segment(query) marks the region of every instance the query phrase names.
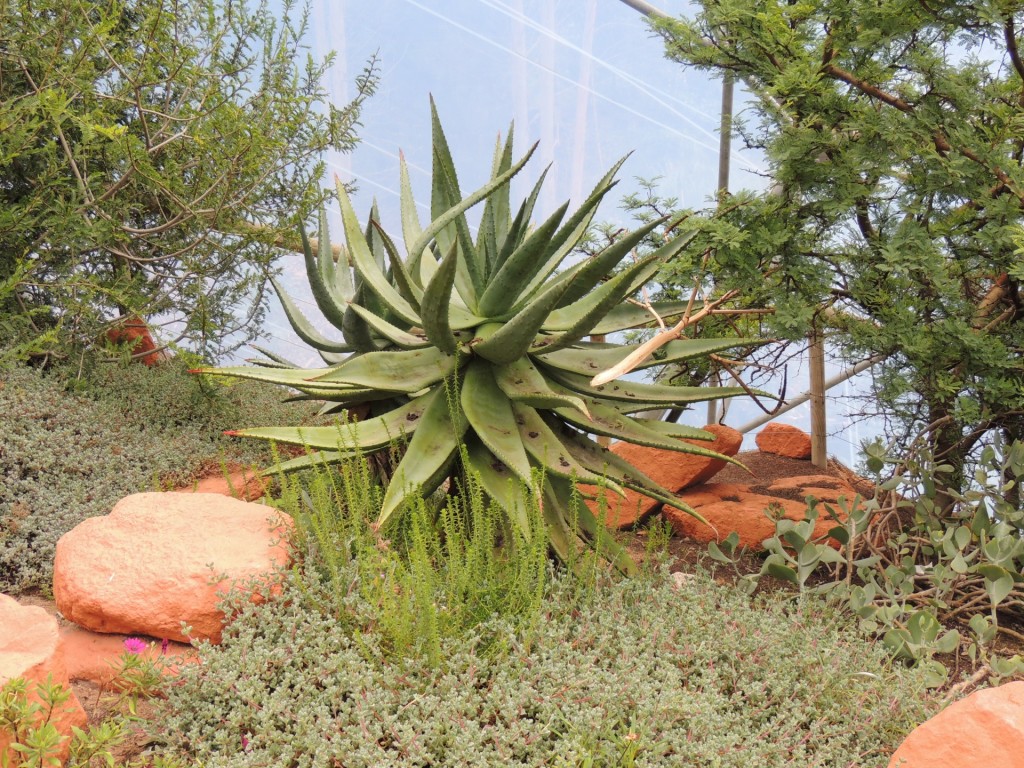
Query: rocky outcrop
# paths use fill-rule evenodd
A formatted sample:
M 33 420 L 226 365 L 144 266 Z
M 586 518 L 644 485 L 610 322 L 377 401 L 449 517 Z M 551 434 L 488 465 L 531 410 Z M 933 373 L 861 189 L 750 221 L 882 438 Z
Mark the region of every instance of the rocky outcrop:
M 197 493 L 210 493 L 228 496 L 245 501 L 257 501 L 265 495 L 269 483 L 267 479 L 259 475 L 258 471 L 247 469 L 236 463 L 231 463 L 224 467 L 223 471 L 201 478 L 192 486 L 177 488 L 176 492 Z
M 994 688 L 980 690 L 953 704 L 914 730 L 892 756 L 888 768 L 962 768 L 966 766 L 983 766 L 987 768 L 1024 768 L 1024 682 L 1017 681 Z
M 100 686 L 109 686 L 114 682 L 119 670 L 122 655 L 126 650 L 125 642 L 128 636 L 92 632 L 83 628 L 69 625 L 60 628 L 60 640 L 68 677 L 72 682 L 87 681 Z M 145 649 L 141 654 L 151 659 L 162 657 L 168 674 L 174 674 L 182 664 L 195 658 L 192 646 L 176 642 L 162 642 L 158 640 L 144 641 Z
M 675 492 L 706 481 L 723 468 L 727 462 L 721 459 L 648 447 L 621 441 L 612 445 L 611 450 L 630 463 L 667 490 Z M 605 524 L 610 528 L 627 529 L 657 511 L 660 502 L 627 489 L 625 499 L 610 491 L 583 485 L 580 490 L 595 497 L 585 502 L 595 515 L 604 514 Z M 684 440 L 692 445 L 731 457 L 738 453 L 743 436 L 735 429 L 715 424 L 702 428 L 714 435 L 714 441 Z
M 812 450 L 811 439 L 806 432 L 794 426 L 772 422 L 765 426 L 756 437 L 756 444 L 762 452 L 798 459 L 810 459 Z
M 292 523 L 288 517 L 267 506 L 243 502 L 220 495 L 197 493 L 142 493 L 123 498 L 107 516 L 88 519 L 62 537 L 57 544 L 54 571 L 54 597 L 59 610 L 68 620 L 95 632 L 145 635 L 186 642 L 194 638 L 219 641 L 224 616 L 216 607 L 222 594 L 232 588 L 248 591 L 255 600 L 271 588 L 275 572 L 288 564 L 287 536 Z M 191 628 L 187 633 L 182 631 L 182 623 Z
M 117 324 L 108 330 L 105 335 L 106 340 L 112 344 L 128 346 L 132 352 L 133 358 L 148 366 L 153 366 L 167 358 L 166 351 L 158 348 L 154 340 L 149 327 L 140 317 L 132 315 L 120 319 Z
M 37 687 L 48 682 L 69 688 L 69 681 L 59 637 L 57 621 L 41 607 L 21 605 L 7 595 L 0 595 L 0 687 L 16 677 L 28 681 L 30 700 L 40 703 Z M 70 692 L 69 699 L 49 714 L 49 720 L 66 739 L 56 756 L 62 762 L 67 759 L 72 727 L 85 727 L 86 715 L 74 692 Z M 18 765 L 18 754 L 11 748 L 13 734 L 0 727 L 0 764 L 6 756 L 12 767 Z M 43 721 L 48 714 L 41 710 L 37 719 Z

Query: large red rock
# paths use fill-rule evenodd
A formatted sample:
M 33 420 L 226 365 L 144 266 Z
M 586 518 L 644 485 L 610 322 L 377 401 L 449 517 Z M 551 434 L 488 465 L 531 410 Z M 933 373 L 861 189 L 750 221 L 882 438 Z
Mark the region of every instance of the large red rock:
M 811 438 L 806 432 L 794 426 L 772 422 L 765 426 L 756 437 L 756 444 L 761 451 L 795 459 L 810 459 L 812 451 Z
M 620 441 L 612 445 L 611 450 L 629 462 L 661 486 L 671 491 L 677 491 L 704 482 L 712 477 L 728 463 L 723 459 L 687 454 Z M 625 499 L 609 491 L 590 486 L 580 486 L 583 492 L 595 495 L 595 499 L 586 502 L 593 513 L 599 516 L 602 498 L 605 509 L 605 519 L 607 527 L 623 529 L 632 527 L 656 510 L 661 503 L 643 495 L 627 490 Z M 732 428 L 716 424 L 702 428 L 715 436 L 713 441 L 689 440 L 684 441 L 729 457 L 735 456 L 742 443 L 742 434 Z
M 987 689 L 977 691 L 950 706 L 914 730 L 893 755 L 889 763 L 889 768 L 963 768 L 967 766 L 982 766 L 986 768 L 1024 768 L 1024 682 L 1018 681 Z
M 216 607 L 221 595 L 233 587 L 250 591 L 256 600 L 269 588 L 274 573 L 289 562 L 287 536 L 292 524 L 288 517 L 271 508 L 215 494 L 168 493 L 142 493 L 123 498 L 107 516 L 87 519 L 58 540 L 54 566 L 54 598 L 61 613 L 71 621 L 90 630 L 107 633 L 138 634 L 187 642 L 195 637 L 219 642 L 224 615 Z M 181 631 L 182 622 L 192 628 L 188 635 Z
M 57 621 L 41 607 L 21 605 L 12 598 L 0 594 L 0 687 L 15 678 L 22 678 L 29 682 L 29 698 L 39 704 L 37 686 L 49 681 L 69 688 L 69 681 L 59 637 Z M 74 692 L 70 692 L 69 698 L 50 715 L 50 721 L 66 739 L 56 756 L 63 762 L 67 759 L 72 727 L 85 727 L 86 715 Z M 13 734 L 0 727 L 0 764 L 6 756 L 12 767 L 18 765 L 17 753 L 11 747 Z M 38 720 L 45 718 L 46 712 L 40 712 Z
M 795 521 L 806 518 L 807 502 L 776 497 L 752 492 L 749 486 L 741 484 L 712 483 L 693 487 L 680 494 L 680 499 L 704 517 L 707 523 L 702 522 L 689 514 L 664 505 L 661 513 L 677 534 L 705 543 L 713 540 L 721 543 L 732 531 L 738 534 L 741 546 L 759 550 L 763 548 L 763 541 L 775 535 L 775 520 L 784 517 Z M 837 522 L 822 514 L 815 525 L 814 536 L 824 536 Z

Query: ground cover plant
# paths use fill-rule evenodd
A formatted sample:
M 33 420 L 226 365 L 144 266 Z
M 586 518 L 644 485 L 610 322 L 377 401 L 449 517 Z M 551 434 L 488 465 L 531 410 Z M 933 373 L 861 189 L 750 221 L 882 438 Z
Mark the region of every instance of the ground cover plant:
M 175 758 L 208 766 L 594 765 L 881 766 L 906 732 L 937 709 L 921 671 L 893 663 L 883 648 L 865 639 L 848 617 L 811 598 L 799 609 L 779 601 L 756 601 L 699 571 L 680 588 L 658 568 L 631 579 L 611 577 L 596 557 L 544 582 L 542 600 L 500 599 L 490 604 L 498 609 L 438 632 L 438 624 L 411 626 L 420 606 L 447 606 L 448 612 L 477 603 L 494 585 L 483 579 L 456 595 L 450 588 L 466 570 L 461 552 L 445 551 L 444 539 L 434 530 L 435 557 L 395 558 L 413 544 L 416 513 L 406 516 L 406 534 L 383 547 L 370 525 L 377 507 L 360 495 L 347 498 L 343 557 L 315 547 L 287 580 L 281 594 L 265 606 L 236 603 L 222 645 L 200 647 L 202 663 L 186 669 L 168 699 L 154 734 Z M 514 555 L 507 563 L 530 592 L 538 562 Z M 400 650 L 393 641 L 403 633 L 437 645 L 408 643 Z M 434 573 L 424 590 L 419 561 Z M 336 516 L 333 505 L 317 514 Z
M 242 445 L 221 437 L 220 430 L 276 412 L 282 418 L 308 419 L 313 411 L 305 404 L 283 404 L 264 389 L 248 384 L 212 387 L 185 374 L 186 363 L 171 360 L 154 368 L 93 361 L 80 379 L 78 368 L 59 367 L 46 371 L 19 365 L 0 371 L 0 413 L 4 413 L 0 441 L 0 591 L 11 595 L 28 590 L 50 591 L 54 548 L 58 538 L 87 517 L 107 514 L 117 501 L 130 493 L 183 486 L 222 461 L 236 461 L 248 466 L 268 462 L 269 454 L 260 444 Z

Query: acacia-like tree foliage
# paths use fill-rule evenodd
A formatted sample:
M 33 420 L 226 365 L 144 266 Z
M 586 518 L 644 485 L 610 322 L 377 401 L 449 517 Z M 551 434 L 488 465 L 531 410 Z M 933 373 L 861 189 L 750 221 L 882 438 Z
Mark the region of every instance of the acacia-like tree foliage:
M 672 60 L 746 81 L 757 95 L 738 126 L 747 145 L 763 151 L 770 166 L 770 192 L 731 195 L 702 225 L 708 236 L 696 239 L 691 254 L 665 281 L 690 289 L 683 279 L 702 252 L 710 254 L 710 271 L 730 287 L 742 286 L 775 306 L 772 332 L 795 339 L 817 326 L 852 359 L 878 354 L 887 356 L 875 369 L 876 401 L 897 435 L 922 434 L 935 456 L 953 466 L 949 487 L 962 485 L 964 461 L 978 442 L 998 431 L 1012 439 L 1024 438 L 1024 312 L 1020 292 L 1024 263 L 1019 241 L 1024 213 L 1024 5 L 998 0 L 965 3 L 952 0 L 816 0 L 812 2 L 701 0 L 693 19 L 655 21 Z
M 341 110 L 327 104 L 321 81 L 330 60 L 315 61 L 302 48 L 306 17 L 287 3 L 277 19 L 265 5 L 237 0 L 0 0 L 0 308 L 8 319 L 27 318 L 58 352 L 70 342 L 89 344 L 119 315 L 138 315 L 167 324 L 180 344 L 213 358 L 255 337 L 263 309 L 263 287 L 272 269 L 282 232 L 294 232 L 296 211 L 314 211 L 323 201 L 321 155 L 326 148 L 351 149 L 361 103 L 374 89 L 377 74 L 373 61 L 356 82 L 356 98 Z

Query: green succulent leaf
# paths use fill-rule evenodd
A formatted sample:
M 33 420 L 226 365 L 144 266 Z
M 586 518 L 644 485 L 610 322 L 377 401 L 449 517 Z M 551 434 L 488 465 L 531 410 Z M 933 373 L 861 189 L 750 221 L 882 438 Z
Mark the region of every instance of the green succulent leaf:
M 458 452 L 460 440 L 466 429 L 466 422 L 451 411 L 448 398 L 447 385 L 435 389 L 426 397 L 430 399 L 419 420 L 419 424 L 413 435 L 388 487 L 377 522 L 378 527 L 383 526 L 410 494 L 430 494 L 444 478 L 444 471 Z
M 416 431 L 422 424 L 427 407 L 439 398 L 441 390 L 435 390 L 385 414 L 374 418 L 332 426 L 316 427 L 268 427 L 248 429 L 231 432 L 234 436 L 262 439 L 354 455 L 358 453 L 379 449 Z
M 422 323 L 428 339 L 443 352 L 450 355 L 455 353 L 457 348 L 457 340 L 453 334 L 449 321 L 449 306 L 456 276 L 459 251 L 457 245 L 453 245 L 424 290 L 422 308 Z
M 527 237 L 524 241 L 504 262 L 480 299 L 478 312 L 487 317 L 494 317 L 502 314 L 517 302 L 524 282 L 535 274 L 538 259 L 549 245 L 552 234 L 556 230 L 568 207 L 566 202 L 542 224 Z
M 584 413 L 588 412 L 583 399 L 572 393 L 552 389 L 544 375 L 527 357 L 522 357 L 507 364 L 494 367 L 494 376 L 499 387 L 513 402 L 520 402 L 533 407 L 551 409 L 559 407 L 574 408 Z
M 367 288 L 385 304 L 390 311 L 411 325 L 419 325 L 418 313 L 390 282 L 372 252 L 371 248 L 359 226 L 358 220 L 347 193 L 342 186 L 339 192 L 339 200 L 346 237 L 355 267 Z
M 517 428 L 510 401 L 499 388 L 494 378 L 491 364 L 479 359 L 471 361 L 465 370 L 461 393 L 462 410 L 474 432 L 493 454 L 525 483 L 531 483 L 530 464 Z
M 354 357 L 314 379 L 314 383 L 320 384 L 337 382 L 353 386 L 362 386 L 392 392 L 414 393 L 441 381 L 452 373 L 458 365 L 458 358 L 454 355 L 447 355 L 435 347 L 428 347 L 423 349 L 364 353 Z
M 467 433 L 465 443 L 465 456 L 469 466 L 479 479 L 484 491 L 505 510 L 528 542 L 532 537 L 529 521 L 529 507 L 530 501 L 527 495 L 527 485 L 494 456 L 474 434 Z
M 300 228 L 300 234 L 307 275 L 315 302 L 325 318 L 337 328 L 341 329 L 348 297 L 336 295 L 332 290 L 334 283 L 333 274 L 318 262 L 329 262 L 333 270 L 333 259 L 329 252 L 325 259 L 323 251 L 319 257 L 313 254 L 312 248 L 304 228 Z M 324 279 L 325 269 L 330 276 L 329 282 Z
M 368 327 L 398 347 L 405 349 L 413 349 L 423 347 L 429 344 L 428 340 L 420 336 L 408 332 L 388 322 L 378 315 L 360 305 L 353 303 L 350 308 Z
M 594 387 L 589 382 L 591 377 L 546 366 L 551 355 L 539 357 L 540 367 L 551 380 L 585 396 L 606 401 L 610 400 L 637 404 L 637 410 L 645 410 L 653 407 L 700 402 L 712 399 L 727 398 L 748 394 L 742 387 L 678 387 L 669 385 L 653 384 L 620 379 Z
M 590 343 L 582 343 L 571 348 L 558 350 L 542 356 L 544 364 L 563 370 L 585 376 L 589 379 L 621 362 L 633 350 L 615 345 L 609 346 Z M 745 346 L 760 343 L 755 340 L 738 338 L 730 339 L 698 339 L 682 339 L 669 342 L 649 358 L 636 366 L 635 370 L 641 370 L 649 367 L 682 361 L 715 353 L 739 346 Z
M 321 334 L 309 321 L 304 315 L 293 300 L 275 278 L 270 278 L 271 283 L 280 300 L 288 320 L 293 329 L 302 341 L 319 350 L 333 352 L 349 352 L 353 349 L 346 343 L 342 341 L 332 341 Z

